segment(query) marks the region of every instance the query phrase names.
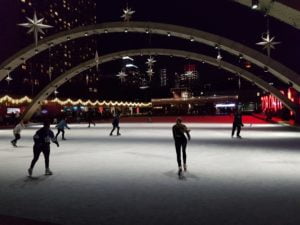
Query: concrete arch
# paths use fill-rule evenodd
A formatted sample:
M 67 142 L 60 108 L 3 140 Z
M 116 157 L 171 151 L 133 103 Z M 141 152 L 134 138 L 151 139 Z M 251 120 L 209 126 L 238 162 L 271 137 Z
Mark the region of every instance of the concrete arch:
M 100 60 L 100 64 L 108 62 L 114 60 L 120 59 L 124 56 L 154 55 L 170 56 L 186 58 L 187 57 L 192 60 L 199 61 L 204 61 L 209 64 L 215 66 L 220 66 L 224 69 L 230 72 L 235 73 L 239 73 L 239 75 L 245 79 L 255 83 L 258 86 L 264 90 L 270 92 L 275 96 L 282 101 L 285 106 L 291 110 L 296 110 L 296 105 L 283 95 L 280 91 L 258 77 L 251 73 L 241 68 L 229 63 L 223 61 L 219 64 L 214 58 L 204 55 L 186 51 L 169 49 L 136 49 L 134 50 L 130 50 L 113 53 L 101 56 Z M 88 69 L 95 66 L 96 63 L 94 59 L 92 59 L 81 64 L 71 69 L 55 79 L 50 83 L 41 91 L 37 95 L 33 100 L 25 112 L 23 118 L 25 121 L 29 120 L 36 111 L 43 100 L 47 99 L 47 97 L 53 93 L 55 89 L 59 87 L 73 77 Z
M 190 40 L 192 37 L 195 42 L 202 43 L 211 46 L 220 45 L 223 50 L 235 55 L 243 54 L 245 59 L 261 67 L 268 67 L 270 73 L 271 73 L 279 79 L 288 84 L 291 83 L 296 90 L 300 91 L 300 75 L 283 65 L 269 57 L 259 52 L 239 43 L 217 35 L 195 29 L 186 27 L 168 24 L 148 22 L 108 22 L 84 27 L 80 27 L 67 31 L 61 32 L 46 38 L 40 41 L 37 47 L 33 44 L 23 49 L 5 61 L 0 66 L 0 81 L 7 76 L 7 72 L 13 70 L 20 65 L 26 60 L 32 57 L 36 54 L 45 50 L 52 46 L 89 35 L 96 34 L 115 33 L 127 31 L 128 32 L 135 32 L 142 33 L 148 31 L 154 34 L 165 35 L 169 33 L 178 38 Z

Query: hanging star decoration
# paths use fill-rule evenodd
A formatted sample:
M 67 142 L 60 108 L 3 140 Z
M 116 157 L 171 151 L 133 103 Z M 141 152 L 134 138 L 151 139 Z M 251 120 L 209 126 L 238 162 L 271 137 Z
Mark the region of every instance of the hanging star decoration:
M 275 45 L 282 43 L 280 42 L 276 42 L 274 41 L 275 37 L 274 35 L 271 39 L 270 37 L 270 33 L 268 30 L 266 33 L 266 36 L 264 36 L 264 32 L 261 37 L 263 41 L 257 43 L 255 44 L 264 46 L 263 49 L 267 49 L 267 54 L 270 58 L 271 50 L 271 49 L 275 49 Z
M 121 71 L 115 76 L 119 77 L 119 79 L 120 79 L 122 83 L 126 81 L 127 74 L 125 72 Z
M 152 77 L 154 73 L 154 72 L 152 68 L 148 68 L 148 70 L 146 72 L 149 77 L 149 78 L 151 82 Z
M 151 55 L 147 60 L 146 65 L 147 63 L 148 67 L 152 68 L 152 67 L 156 61 Z
M 35 44 L 37 47 L 38 39 L 38 33 L 40 33 L 45 34 L 43 30 L 43 29 L 52 28 L 52 26 L 44 24 L 43 23 L 44 18 L 38 19 L 35 11 L 34 14 L 33 19 L 26 17 L 28 21 L 27 23 L 22 23 L 17 25 L 28 28 L 30 28 L 27 33 L 34 33 Z
M 100 60 L 97 49 L 96 51 L 95 56 L 96 68 L 97 72 L 98 71 L 99 63 L 100 65 L 100 61 L 99 58 Z
M 59 92 L 58 92 L 56 88 L 54 92 L 55 98 L 56 96 Z
M 222 59 L 222 55 L 221 54 L 220 49 L 218 49 L 217 61 L 220 63 Z
M 129 22 L 132 16 L 132 15 L 136 12 L 127 7 L 126 9 L 123 9 L 123 15 L 120 17 L 123 18 L 125 22 Z
M 11 78 L 9 71 L 8 74 L 5 80 L 8 82 L 9 85 L 10 81 L 14 80 L 12 78 L 12 76 Z

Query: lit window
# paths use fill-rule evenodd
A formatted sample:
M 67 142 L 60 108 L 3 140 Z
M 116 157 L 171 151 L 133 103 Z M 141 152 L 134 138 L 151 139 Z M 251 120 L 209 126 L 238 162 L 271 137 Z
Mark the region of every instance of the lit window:
M 25 0 L 21 0 L 21 2 L 25 3 L 27 1 Z
M 57 16 L 58 16 L 58 12 L 56 11 L 53 13 Z

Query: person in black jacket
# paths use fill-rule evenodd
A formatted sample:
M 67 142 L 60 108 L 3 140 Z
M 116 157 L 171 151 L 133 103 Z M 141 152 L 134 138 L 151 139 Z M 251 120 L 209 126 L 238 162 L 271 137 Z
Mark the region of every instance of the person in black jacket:
M 110 133 L 110 136 L 112 136 L 115 129 L 117 128 L 117 134 L 118 136 L 121 135 L 119 131 L 120 129 L 119 124 L 120 118 L 120 114 L 121 113 L 117 112 L 114 117 L 112 123 L 113 127 Z
M 234 136 L 235 131 L 237 128 L 237 138 L 241 138 L 240 133 L 242 125 L 243 126 L 245 125 L 242 122 L 242 115 L 240 110 L 236 110 L 234 113 L 234 117 L 232 129 L 232 139 Z
M 181 156 L 181 150 L 182 148 L 184 172 L 185 171 L 187 171 L 186 158 L 186 151 L 187 139 L 185 135 L 186 134 L 188 138 L 189 141 L 191 138 L 189 133 L 190 131 L 182 122 L 181 118 L 177 118 L 176 123 L 173 127 L 172 129 L 173 133 L 173 139 L 174 137 L 176 151 L 178 167 L 178 173 L 179 177 L 182 173 Z
M 28 172 L 29 176 L 31 176 L 35 164 L 39 158 L 41 152 L 43 153 L 45 160 L 45 175 L 51 175 L 53 174 L 51 170 L 49 168 L 50 145 L 50 141 L 51 141 L 57 145 L 59 148 L 59 144 L 54 136 L 54 134 L 50 128 L 50 123 L 47 121 L 45 121 L 43 127 L 36 132 L 33 138 L 34 140 L 33 152 L 34 156 L 29 169 L 28 168 Z
M 90 125 L 93 124 L 95 126 L 96 125 L 94 121 L 93 120 L 93 112 L 94 111 L 90 110 L 87 112 L 87 116 L 88 128 L 90 128 Z

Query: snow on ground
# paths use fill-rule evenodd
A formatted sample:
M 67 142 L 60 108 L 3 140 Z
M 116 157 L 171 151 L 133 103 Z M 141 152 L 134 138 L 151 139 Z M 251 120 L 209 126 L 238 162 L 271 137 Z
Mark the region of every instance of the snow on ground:
M 86 124 L 72 124 L 70 130 L 66 130 L 66 141 L 60 141 L 60 147 L 51 144 L 50 168 L 54 171 L 54 176 L 44 176 L 44 163 L 42 154 L 34 170 L 34 179 L 29 179 L 26 175 L 32 156 L 32 137 L 38 127 L 32 127 L 24 130 L 18 148 L 14 148 L 9 144 L 12 137 L 12 130 L 0 130 L 0 215 L 6 215 L 56 223 L 64 225 L 149 225 L 159 224 L 169 225 L 185 224 L 194 225 L 296 225 L 300 224 L 299 206 L 300 202 L 300 138 L 298 130 L 278 125 L 262 124 L 246 125 L 241 132 L 243 139 L 231 138 L 231 124 L 200 124 L 190 123 L 192 140 L 188 144 L 187 150 L 188 158 L 188 171 L 185 175 L 185 179 L 178 179 L 176 158 L 170 123 L 145 123 L 129 124 L 121 123 L 121 136 L 109 136 L 111 124 L 99 124 L 88 129 Z

